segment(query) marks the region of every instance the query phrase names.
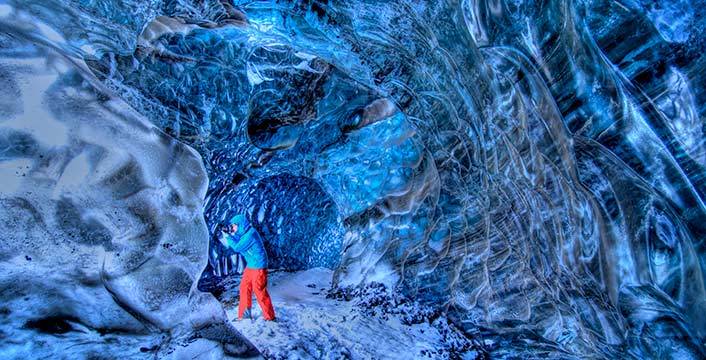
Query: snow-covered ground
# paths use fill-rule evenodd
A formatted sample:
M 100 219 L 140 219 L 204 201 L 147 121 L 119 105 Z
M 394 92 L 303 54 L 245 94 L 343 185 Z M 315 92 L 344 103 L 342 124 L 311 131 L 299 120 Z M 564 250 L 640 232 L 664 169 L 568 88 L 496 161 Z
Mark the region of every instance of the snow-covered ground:
M 448 324 L 445 318 L 424 319 L 425 309 L 416 305 L 404 303 L 405 311 L 395 311 L 387 300 L 392 298 L 378 292 L 383 287 L 373 287 L 345 297 L 340 293 L 330 291 L 331 269 L 318 268 L 299 272 L 271 272 L 269 278 L 269 291 L 273 301 L 277 318 L 276 322 L 263 321 L 261 310 L 253 298 L 253 320 L 237 321 L 237 287 L 230 294 L 231 301 L 225 301 L 226 312 L 236 328 L 253 343 L 266 358 L 275 359 L 473 359 L 482 357 L 472 342 Z M 409 321 L 416 316 L 416 321 Z

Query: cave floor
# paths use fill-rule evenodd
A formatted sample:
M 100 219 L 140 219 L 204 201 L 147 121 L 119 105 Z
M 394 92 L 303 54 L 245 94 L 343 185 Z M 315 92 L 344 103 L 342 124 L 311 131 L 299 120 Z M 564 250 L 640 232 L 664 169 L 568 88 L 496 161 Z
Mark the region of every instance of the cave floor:
M 331 359 L 336 358 L 365 359 L 380 359 L 385 358 L 408 359 L 449 358 L 449 335 L 442 325 L 425 323 L 405 326 L 397 315 L 379 316 L 368 316 L 352 301 L 346 301 L 327 297 L 333 272 L 323 267 L 299 272 L 271 272 L 269 278 L 269 290 L 277 317 L 276 323 L 263 321 L 261 310 L 253 298 L 253 320 L 234 321 L 237 317 L 237 288 L 233 291 L 234 301 L 226 302 L 225 309 L 234 326 L 258 348 L 266 359 Z M 472 350 L 460 355 L 463 359 L 475 359 L 478 354 Z M 453 358 L 459 358 L 459 354 L 454 352 Z

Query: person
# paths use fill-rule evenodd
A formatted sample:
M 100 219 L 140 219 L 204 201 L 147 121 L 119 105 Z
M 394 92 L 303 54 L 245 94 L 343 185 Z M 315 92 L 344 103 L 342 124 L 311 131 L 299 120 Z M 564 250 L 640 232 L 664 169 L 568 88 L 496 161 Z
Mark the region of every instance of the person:
M 267 255 L 262 238 L 244 215 L 240 214 L 231 217 L 227 231 L 223 232 L 219 238 L 222 244 L 237 253 L 243 254 L 246 264 L 239 287 L 240 297 L 238 312 L 238 321 L 242 320 L 244 316 L 251 317 L 252 293 L 254 292 L 258 303 L 262 310 L 264 320 L 269 321 L 275 320 L 275 312 L 267 289 L 268 261 Z

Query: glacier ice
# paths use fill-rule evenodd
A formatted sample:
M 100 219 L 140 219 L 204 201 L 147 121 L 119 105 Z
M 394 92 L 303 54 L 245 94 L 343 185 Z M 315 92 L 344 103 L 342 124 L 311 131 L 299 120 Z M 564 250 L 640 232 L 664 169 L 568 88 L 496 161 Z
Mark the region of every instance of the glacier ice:
M 207 230 L 201 209 L 207 186 L 207 177 L 200 157 L 194 150 L 163 133 L 98 82 L 79 59 L 69 57 L 52 47 L 57 35 L 30 24 L 3 18 L 1 24 L 0 73 L 2 113 L 0 119 L 1 177 L 0 270 L 1 298 L 0 357 L 5 358 L 63 358 L 75 353 L 87 357 L 100 357 L 106 352 L 118 357 L 143 357 L 152 352 L 179 357 L 185 350 L 175 344 L 198 330 L 221 328 L 219 337 L 202 337 L 199 344 L 215 352 L 239 354 L 253 351 L 249 344 L 227 325 L 222 307 L 211 295 L 196 291 L 194 284 L 206 262 Z
M 203 159 L 209 188 L 191 192 L 194 201 L 203 196 L 206 225 L 193 235 L 200 247 L 188 264 L 188 281 L 221 279 L 233 271 L 231 256 L 208 237 L 233 211 L 246 212 L 268 240 L 268 250 L 278 268 L 296 270 L 324 266 L 334 269 L 334 284 L 342 286 L 378 281 L 397 286 L 407 295 L 443 309 L 470 336 L 494 338 L 486 350 L 494 357 L 665 357 L 704 358 L 706 337 L 705 226 L 706 162 L 705 126 L 706 75 L 703 5 L 685 1 L 550 0 L 537 2 L 515 0 L 283 1 L 178 0 L 137 2 L 46 1 L 6 1 L 1 9 L 3 32 L 36 24 L 35 33 L 59 52 L 84 62 L 103 87 L 115 94 L 168 135 L 196 149 Z M 76 136 L 63 121 L 47 122 L 30 135 L 11 140 L 2 167 L 3 188 L 21 192 L 25 182 L 11 172 L 34 164 L 35 141 L 56 147 Z M 108 253 L 123 241 L 90 206 L 73 199 L 55 199 L 61 214 L 73 214 L 64 226 L 94 235 L 89 246 L 101 246 Z M 83 187 L 96 155 L 73 154 L 62 166 L 72 174 L 55 185 L 61 195 Z M 166 206 L 153 216 L 181 219 L 197 215 L 199 206 L 178 204 L 185 197 L 157 192 L 155 201 Z M 4 96 L 0 116 L 17 120 L 29 103 L 17 103 L 17 96 Z M 154 182 L 168 175 L 141 170 L 125 178 Z M 40 113 L 26 121 L 10 120 L 8 125 L 26 133 Z M 0 82 L 10 93 L 28 91 L 2 76 Z M 2 48 L 14 55 L 28 50 L 20 44 Z M 182 178 L 174 189 L 188 189 L 196 185 Z M 60 217 L 56 210 L 39 209 L 38 215 Z M 128 193 L 130 185 L 118 185 L 114 191 Z M 201 166 L 180 164 L 182 172 Z M 204 291 L 216 282 L 202 281 Z M 171 315 L 157 311 L 160 321 Z

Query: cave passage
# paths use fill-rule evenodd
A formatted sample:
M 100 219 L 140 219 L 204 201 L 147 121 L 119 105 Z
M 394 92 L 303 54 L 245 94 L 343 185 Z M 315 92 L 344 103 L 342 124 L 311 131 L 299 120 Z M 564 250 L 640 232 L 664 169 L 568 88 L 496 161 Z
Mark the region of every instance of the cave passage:
M 217 200 L 220 209 L 219 216 L 206 219 L 213 235 L 209 243 L 209 263 L 202 274 L 199 287 L 202 291 L 221 292 L 232 283 L 239 280 L 234 254 L 219 243 L 215 236 L 219 231 L 219 226 L 236 213 L 244 213 L 262 237 L 268 254 L 269 268 L 274 270 L 295 271 L 321 267 L 334 269 L 339 265 L 344 229 L 336 205 L 317 183 L 309 178 L 291 175 L 285 173 L 261 179 L 248 188 L 242 187 L 232 193 L 227 193 Z

